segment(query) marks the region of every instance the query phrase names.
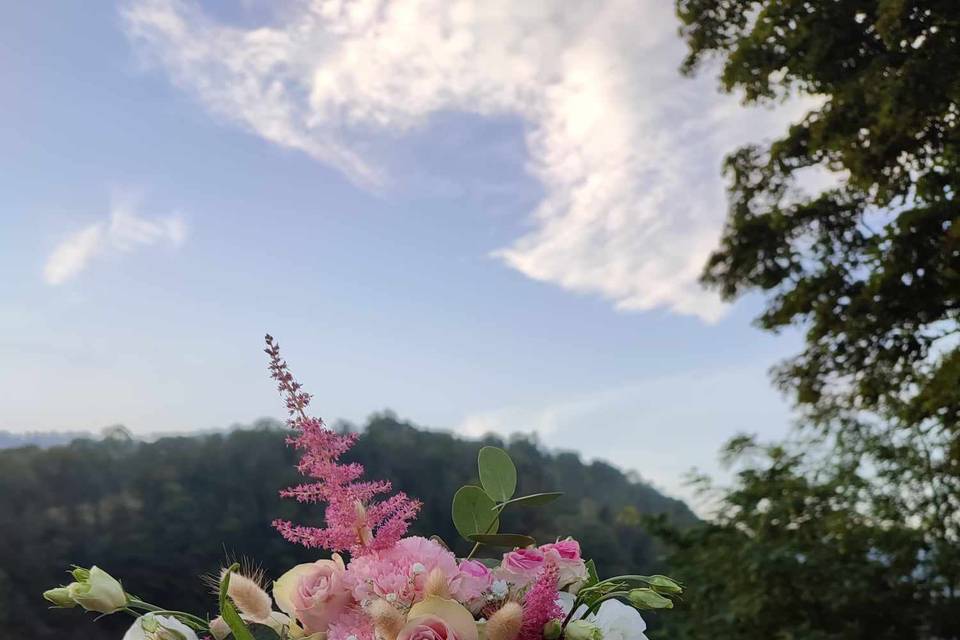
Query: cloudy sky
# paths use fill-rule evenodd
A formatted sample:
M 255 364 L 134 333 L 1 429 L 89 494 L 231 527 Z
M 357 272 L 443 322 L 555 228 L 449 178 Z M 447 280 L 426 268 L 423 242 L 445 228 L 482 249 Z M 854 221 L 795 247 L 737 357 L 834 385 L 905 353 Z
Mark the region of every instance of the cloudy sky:
M 627 0 L 532 2 L 509 0 L 316 0 L 312 2 L 134 0 L 111 3 L 13 4 L 0 25 L 0 91 L 5 122 L 0 137 L 0 430 L 94 429 L 119 422 L 142 434 L 224 426 L 282 412 L 265 373 L 260 341 L 265 330 L 276 335 L 325 418 L 359 420 L 384 407 L 423 425 L 465 433 L 537 431 L 545 445 L 607 459 L 685 497 L 681 474 L 692 467 L 715 471 L 717 447 L 738 430 L 780 435 L 789 423 L 789 408 L 767 382 L 766 369 L 799 346 L 796 335 L 766 336 L 749 325 L 761 302 L 750 298 L 730 307 L 699 287 L 696 276 L 718 236 L 725 210 L 720 161 L 737 144 L 769 138 L 802 112 L 796 104 L 773 110 L 748 109 L 718 91 L 712 74 L 689 80 L 676 73 L 683 51 L 669 2 Z

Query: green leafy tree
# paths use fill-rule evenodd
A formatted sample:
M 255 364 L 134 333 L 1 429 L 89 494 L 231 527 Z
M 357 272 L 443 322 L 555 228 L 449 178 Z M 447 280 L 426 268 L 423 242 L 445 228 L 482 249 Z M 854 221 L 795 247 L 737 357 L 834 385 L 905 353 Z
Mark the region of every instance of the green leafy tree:
M 689 53 L 683 69 L 692 74 L 705 64 L 719 64 L 722 89 L 740 94 L 747 103 L 773 102 L 793 96 L 809 96 L 816 106 L 781 137 L 764 146 L 745 146 L 728 156 L 729 215 L 720 246 L 706 265 L 703 280 L 729 299 L 755 289 L 767 294 L 767 305 L 757 324 L 769 331 L 800 325 L 807 336 L 802 352 L 776 369 L 775 381 L 794 398 L 805 423 L 849 459 L 860 462 L 871 483 L 870 511 L 872 518 L 906 520 L 924 534 L 923 567 L 941 634 L 957 636 L 960 580 L 960 238 L 960 209 L 956 200 L 960 178 L 960 3 L 952 0 L 676 0 Z M 820 192 L 804 190 L 805 176 L 816 169 L 832 172 L 836 185 Z
M 666 634 L 680 640 L 702 639 L 731 640 L 783 638 L 797 640 L 907 640 L 940 636 L 933 632 L 929 618 L 931 592 L 919 567 L 924 541 L 917 529 L 897 520 L 881 522 L 863 509 L 871 500 L 870 485 L 849 461 L 809 469 L 804 457 L 777 446 L 761 448 L 748 438 L 733 441 L 727 453 L 743 462 L 732 487 L 723 491 L 706 485 L 706 493 L 719 491 L 718 516 L 709 524 L 684 532 L 658 527 L 674 549 L 668 560 L 673 574 L 686 584 L 686 602 L 681 615 L 665 617 Z
M 956 197 L 960 180 L 960 2 L 945 0 L 676 0 L 682 35 L 690 46 L 684 72 L 719 68 L 722 89 L 741 95 L 746 103 L 767 103 L 804 95 L 815 105 L 801 121 L 769 144 L 744 146 L 726 158 L 730 211 L 721 243 L 706 265 L 703 281 L 729 299 L 753 290 L 766 293 L 767 306 L 756 322 L 770 332 L 799 325 L 806 335 L 804 350 L 775 369 L 775 382 L 794 399 L 812 443 L 768 452 L 767 465 L 740 474 L 716 525 L 683 538 L 691 571 L 691 606 L 698 624 L 743 630 L 743 637 L 863 637 L 890 634 L 946 638 L 960 637 L 960 219 Z M 811 171 L 831 172 L 834 186 L 816 192 L 803 188 Z

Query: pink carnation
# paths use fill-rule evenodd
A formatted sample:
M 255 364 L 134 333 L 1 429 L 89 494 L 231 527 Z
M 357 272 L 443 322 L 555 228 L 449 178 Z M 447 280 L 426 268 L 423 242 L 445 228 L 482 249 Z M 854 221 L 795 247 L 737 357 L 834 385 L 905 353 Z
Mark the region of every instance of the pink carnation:
M 360 608 L 349 608 L 328 625 L 327 640 L 375 640 L 375 634 L 373 624 L 370 618 Z
M 356 600 L 360 602 L 376 597 L 389 599 L 398 604 L 409 605 L 421 600 L 427 577 L 434 569 L 440 569 L 453 587 L 460 574 L 454 555 L 435 541 L 416 536 L 401 539 L 395 546 L 352 559 L 347 569 L 346 581 Z

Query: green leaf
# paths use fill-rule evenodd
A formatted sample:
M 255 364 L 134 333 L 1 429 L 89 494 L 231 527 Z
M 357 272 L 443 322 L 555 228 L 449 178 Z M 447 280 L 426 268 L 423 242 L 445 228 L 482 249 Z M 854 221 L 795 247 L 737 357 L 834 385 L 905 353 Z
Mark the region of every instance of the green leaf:
M 512 498 L 516 489 L 517 479 L 517 473 L 516 468 L 508 453 L 502 449 L 496 447 L 486 446 L 481 449 L 478 456 L 478 465 L 481 484 L 485 492 L 495 501 L 504 502 Z
M 586 583 L 582 587 L 590 587 L 599 583 L 599 578 L 594 560 L 590 558 L 585 564 L 587 571 L 588 577 Z
M 525 547 L 536 544 L 535 539 L 529 536 L 517 534 L 477 534 L 468 536 L 469 540 L 483 544 L 508 548 L 521 547 Z
M 250 630 L 255 640 L 277 640 L 281 637 L 275 630 L 268 626 L 260 624 L 254 624 L 250 626 Z
M 470 541 L 470 535 L 496 533 L 499 527 L 498 514 L 492 510 L 496 503 L 479 487 L 470 485 L 460 488 L 454 496 L 452 507 L 452 517 L 455 526 L 460 535 Z
M 220 615 L 230 628 L 234 640 L 257 640 L 247 627 L 234 607 L 232 603 L 229 599 L 226 599 L 221 607 Z
M 239 564 L 235 563 L 225 572 L 221 581 L 219 597 L 220 615 L 227 624 L 230 629 L 234 640 L 256 640 L 244 623 L 227 595 L 231 574 L 235 571 L 239 569 Z
M 552 502 L 562 496 L 563 492 L 545 492 L 514 498 L 506 501 L 496 506 L 501 509 L 506 505 L 529 506 L 541 506 Z

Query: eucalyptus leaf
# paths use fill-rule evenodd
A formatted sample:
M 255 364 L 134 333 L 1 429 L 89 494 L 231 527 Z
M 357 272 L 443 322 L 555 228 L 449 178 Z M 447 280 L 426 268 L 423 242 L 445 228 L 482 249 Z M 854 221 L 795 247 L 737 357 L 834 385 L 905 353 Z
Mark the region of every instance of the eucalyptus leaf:
M 460 488 L 454 496 L 452 507 L 452 519 L 459 534 L 469 541 L 471 535 L 496 533 L 499 527 L 498 514 L 492 510 L 495 504 L 491 498 L 480 487 L 469 485 Z
M 527 535 L 515 534 L 475 534 L 468 536 L 468 539 L 474 542 L 494 546 L 510 548 L 521 547 L 525 547 L 536 544 L 535 539 Z
M 544 492 L 510 499 L 495 506 L 500 510 L 507 505 L 528 506 L 541 506 L 552 502 L 562 496 L 563 492 Z
M 517 473 L 516 468 L 508 453 L 502 449 L 496 447 L 486 446 L 481 449 L 478 456 L 478 465 L 481 484 L 484 490 L 494 501 L 505 502 L 511 499 L 515 493 L 517 482 Z

